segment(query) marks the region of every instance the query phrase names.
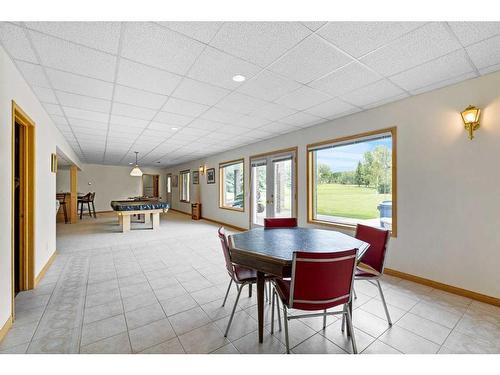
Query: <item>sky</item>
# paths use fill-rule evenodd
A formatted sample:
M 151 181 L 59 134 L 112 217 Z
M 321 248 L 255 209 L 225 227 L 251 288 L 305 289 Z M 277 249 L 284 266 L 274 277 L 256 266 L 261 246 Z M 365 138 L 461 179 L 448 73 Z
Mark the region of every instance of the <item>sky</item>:
M 358 162 L 363 160 L 364 152 L 371 151 L 378 146 L 383 145 L 390 149 L 392 148 L 392 142 L 390 137 L 387 138 L 374 140 L 361 143 L 348 144 L 318 151 L 317 155 L 318 164 L 325 164 L 329 165 L 332 171 L 335 172 L 354 171 L 358 164 Z

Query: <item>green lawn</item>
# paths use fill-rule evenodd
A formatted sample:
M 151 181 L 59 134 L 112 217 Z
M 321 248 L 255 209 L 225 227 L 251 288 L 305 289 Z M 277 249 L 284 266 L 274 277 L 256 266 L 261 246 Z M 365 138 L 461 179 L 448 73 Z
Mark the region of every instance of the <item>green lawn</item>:
M 379 217 L 379 212 L 377 208 L 378 204 L 385 200 L 391 200 L 391 194 L 378 194 L 377 190 L 373 188 L 360 187 L 351 185 L 333 184 L 319 184 L 317 191 L 317 214 L 346 217 L 360 219 L 371 219 Z

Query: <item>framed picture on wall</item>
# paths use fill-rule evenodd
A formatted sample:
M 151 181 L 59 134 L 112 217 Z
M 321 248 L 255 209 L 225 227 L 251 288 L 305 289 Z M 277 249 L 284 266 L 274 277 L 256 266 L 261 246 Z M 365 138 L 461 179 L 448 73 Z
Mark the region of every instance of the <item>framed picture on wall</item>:
M 178 186 L 178 175 L 172 175 L 172 187 L 177 188 Z
M 215 182 L 215 168 L 209 168 L 211 169 L 207 169 L 207 184 L 214 184 Z
M 193 184 L 199 184 L 199 171 L 193 171 L 192 174 L 192 180 Z

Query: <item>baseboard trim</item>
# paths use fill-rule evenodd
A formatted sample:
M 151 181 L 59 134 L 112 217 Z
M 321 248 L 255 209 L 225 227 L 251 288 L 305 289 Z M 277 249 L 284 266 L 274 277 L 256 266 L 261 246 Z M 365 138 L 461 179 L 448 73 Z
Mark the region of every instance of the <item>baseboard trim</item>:
M 485 303 L 500 307 L 500 298 L 493 297 L 465 289 L 432 280 L 418 276 L 399 271 L 394 269 L 386 268 L 383 272 L 388 275 L 397 277 L 424 285 L 428 286 L 451 293 L 462 296 L 479 301 Z
M 224 226 L 230 228 L 240 231 L 246 231 L 249 229 L 245 228 L 239 227 L 231 224 L 208 218 L 202 216 L 201 219 L 207 221 Z
M 186 215 L 191 216 L 191 213 L 189 213 L 182 211 L 172 208 L 169 208 L 169 211 L 172 211 Z
M 54 261 L 57 255 L 57 251 L 55 250 L 46 263 L 35 279 L 34 287 L 36 288 L 41 280 L 45 275 L 45 274 L 50 267 Z
M 12 316 L 9 316 L 9 318 L 7 320 L 0 329 L 0 342 L 2 341 L 12 326 L 13 322 Z

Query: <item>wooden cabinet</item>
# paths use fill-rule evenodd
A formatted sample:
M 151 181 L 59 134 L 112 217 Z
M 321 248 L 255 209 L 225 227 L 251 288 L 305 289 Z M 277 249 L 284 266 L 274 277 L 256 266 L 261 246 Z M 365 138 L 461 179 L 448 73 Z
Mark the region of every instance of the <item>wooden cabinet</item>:
M 195 220 L 200 220 L 201 218 L 201 203 L 194 203 L 190 206 L 192 207 L 192 219 Z

